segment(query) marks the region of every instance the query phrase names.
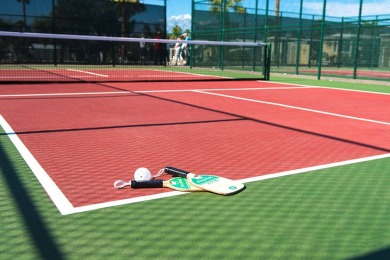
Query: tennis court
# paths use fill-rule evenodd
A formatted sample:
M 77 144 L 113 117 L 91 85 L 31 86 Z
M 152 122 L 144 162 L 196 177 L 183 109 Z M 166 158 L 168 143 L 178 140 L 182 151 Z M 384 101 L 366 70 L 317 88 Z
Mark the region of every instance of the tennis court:
M 264 193 L 273 186 L 277 201 L 285 203 L 295 184 L 294 192 L 311 192 L 307 183 L 294 184 L 294 178 L 286 176 L 299 173 L 305 178 L 332 178 L 322 185 L 322 195 L 307 194 L 307 199 L 328 194 L 326 183 L 342 190 L 351 188 L 349 179 L 366 173 L 365 164 L 374 164 L 388 161 L 390 145 L 389 140 L 389 94 L 305 85 L 258 81 L 206 81 L 202 82 L 87 83 L 2 85 L 0 97 L 1 124 L 4 131 L 1 137 L 8 153 L 24 157 L 19 163 L 25 170 L 21 171 L 15 170 L 21 181 L 29 180 L 23 188 L 32 190 L 45 207 L 38 206 L 42 215 L 57 221 L 62 218 L 80 219 L 106 216 L 117 213 L 134 228 L 135 219 L 147 212 L 154 212 L 150 217 L 163 217 L 155 207 L 175 207 L 163 210 L 168 218 L 171 211 L 180 215 L 180 223 L 190 216 L 182 216 L 186 210 L 197 212 L 202 220 L 205 215 L 205 205 L 221 204 L 237 210 L 244 205 L 253 217 L 265 214 Z M 117 179 L 131 180 L 135 169 L 142 166 L 147 167 L 154 173 L 168 165 L 175 166 L 192 171 L 216 174 L 246 183 L 247 189 L 237 195 L 225 197 L 209 194 L 192 194 L 177 196 L 183 194 L 165 189 L 115 190 L 112 183 Z M 377 185 L 376 192 L 383 195 L 385 206 L 378 200 L 369 207 L 380 207 L 382 213 L 378 217 L 388 210 L 388 190 L 381 190 Z M 378 176 L 362 177 L 358 182 L 364 183 L 371 178 L 385 185 L 388 175 L 385 167 L 379 170 Z M 261 205 L 248 205 L 248 197 L 255 201 L 262 200 Z M 207 220 L 212 224 L 226 226 L 219 221 Z M 332 250 L 322 252 L 329 257 L 336 252 Z M 129 236 L 118 239 L 127 245 Z M 7 183 L 15 185 L 14 175 Z M 263 234 L 255 232 L 254 237 L 261 238 Z M 174 201 L 188 201 L 179 206 Z M 119 230 L 125 223 L 119 225 L 111 219 Z M 279 210 L 275 209 L 271 215 L 278 215 Z M 176 254 L 164 253 L 164 258 Z M 153 237 L 162 238 L 158 231 Z M 66 246 L 60 248 L 65 251 L 71 248 Z M 388 241 L 383 236 L 382 243 Z M 8 187 L 12 190 L 21 187 Z M 148 256 L 142 253 L 133 255 Z M 131 241 L 137 241 L 136 235 Z M 256 256 L 263 255 L 257 251 Z
M 18 137 L 22 142 L 21 152 L 25 147 L 42 168 L 38 166 L 32 169 L 37 176 L 46 174 L 54 183 L 47 181 L 41 183 L 64 215 L 83 209 L 105 207 L 110 202 L 116 204 L 136 202 L 141 198 L 162 193 L 167 190 L 114 190 L 112 184 L 118 178 L 132 179 L 134 170 L 142 166 L 149 167 L 155 174 L 163 167 L 171 165 L 199 172 L 214 172 L 231 179 L 249 179 L 267 175 L 342 162 L 387 154 L 390 148 L 389 117 L 389 95 L 344 90 L 253 81 L 242 82 L 188 83 L 114 83 L 102 85 L 96 84 L 47 84 L 33 87 L 20 85 L 3 85 L 0 105 L 5 130 L 9 124 L 10 137 Z M 99 189 L 92 192 L 84 186 L 98 179 Z M 47 191 L 57 188 L 65 196 L 61 199 Z

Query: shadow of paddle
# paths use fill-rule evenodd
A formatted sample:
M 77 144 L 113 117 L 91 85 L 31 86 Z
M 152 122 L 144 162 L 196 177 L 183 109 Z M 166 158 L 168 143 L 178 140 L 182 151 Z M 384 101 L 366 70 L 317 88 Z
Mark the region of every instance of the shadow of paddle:
M 25 224 L 27 231 L 32 239 L 42 259 L 53 259 L 60 260 L 65 258 L 64 255 L 60 251 L 39 213 L 18 176 L 18 174 L 13 167 L 8 155 L 4 150 L 2 143 L 0 141 L 0 173 L 2 173 L 5 183 L 8 186 Z M 8 138 L 7 136 L 2 138 Z

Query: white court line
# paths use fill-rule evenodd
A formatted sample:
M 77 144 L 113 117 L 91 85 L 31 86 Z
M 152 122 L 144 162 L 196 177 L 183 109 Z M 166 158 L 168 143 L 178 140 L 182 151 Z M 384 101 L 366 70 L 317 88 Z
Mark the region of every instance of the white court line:
M 282 87 L 266 88 L 262 87 L 250 88 L 220 88 L 200 89 L 186 89 L 166 90 L 143 90 L 135 91 L 133 92 L 140 93 L 156 93 L 175 92 L 185 92 L 204 91 L 229 91 L 258 90 L 283 90 L 298 89 L 317 88 L 319 87 L 304 86 L 300 86 L 298 87 Z
M 86 71 L 73 69 L 66 69 L 69 71 L 79 72 L 81 73 L 90 74 L 96 76 L 105 77 L 109 77 L 108 75 L 100 74 Z
M 386 154 L 379 155 L 366 157 L 362 158 L 354 159 L 338 162 L 321 165 L 292 170 L 276 173 L 265 175 L 260 176 L 241 179 L 240 182 L 245 183 L 253 182 L 263 180 L 276 178 L 281 177 L 298 174 L 301 173 L 314 171 L 331 168 L 335 167 L 342 166 L 359 163 L 364 162 L 366 162 L 379 159 L 390 158 L 390 153 L 386 153 Z
M 212 78 L 221 78 L 232 79 L 231 77 L 221 76 L 214 75 L 210 75 L 195 73 L 179 71 L 173 71 L 165 70 L 153 69 L 153 71 L 168 73 L 177 74 L 183 74 L 193 76 L 205 77 Z M 177 77 L 177 75 L 173 75 L 169 77 Z M 164 78 L 166 77 L 165 75 Z
M 12 94 L 0 95 L 0 98 L 5 97 L 31 97 L 50 96 L 64 96 L 83 95 L 100 95 L 119 94 L 127 94 L 132 93 L 129 91 L 120 91 L 116 92 L 84 92 L 76 93 L 78 92 L 62 93 L 55 93 L 35 94 Z
M 271 102 L 264 101 L 240 97 L 228 95 L 216 93 L 207 92 L 202 90 L 196 90 L 193 92 L 200 93 L 210 95 L 218 96 L 227 98 L 240 100 L 270 105 L 277 106 L 294 109 L 299 110 L 316 113 L 321 114 L 330 115 L 332 116 L 344 118 L 356 120 L 373 123 L 386 125 L 390 125 L 390 122 L 387 122 L 357 117 L 340 114 L 334 113 L 318 110 L 294 106 Z
M 390 93 L 378 92 L 362 90 L 349 89 L 343 88 L 328 87 L 324 86 L 320 86 L 310 85 L 310 87 L 317 88 L 329 89 L 334 90 L 344 91 L 357 92 L 374 94 L 383 95 L 390 95 Z M 300 86 L 304 87 L 309 85 L 307 85 L 293 83 L 275 82 L 267 81 L 267 83 L 275 84 L 280 85 L 287 85 Z M 377 85 L 380 86 L 382 85 Z
M 0 114 L 0 125 L 4 130 L 12 142 L 34 174 L 55 205 L 62 215 L 70 214 L 74 211 L 74 207 L 51 178 L 19 138 L 11 127 L 5 119 Z

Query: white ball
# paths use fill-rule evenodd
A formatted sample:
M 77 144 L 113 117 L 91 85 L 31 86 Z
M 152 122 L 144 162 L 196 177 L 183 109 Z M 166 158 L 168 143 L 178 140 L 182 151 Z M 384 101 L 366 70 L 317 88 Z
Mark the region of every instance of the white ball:
M 152 176 L 151 177 L 151 173 L 147 168 L 141 167 L 136 170 L 134 174 L 134 180 L 139 181 L 146 181 L 151 180 Z

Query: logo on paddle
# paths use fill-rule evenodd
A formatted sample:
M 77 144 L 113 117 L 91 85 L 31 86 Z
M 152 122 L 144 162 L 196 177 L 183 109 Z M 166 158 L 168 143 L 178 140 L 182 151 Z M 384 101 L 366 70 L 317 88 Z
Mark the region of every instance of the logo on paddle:
M 170 180 L 171 185 L 174 187 L 182 189 L 190 189 L 190 187 L 187 182 L 186 179 L 182 178 L 174 178 Z
M 211 184 L 215 183 L 219 181 L 219 177 L 217 176 L 203 175 L 199 175 L 191 179 L 192 182 L 197 185 Z

